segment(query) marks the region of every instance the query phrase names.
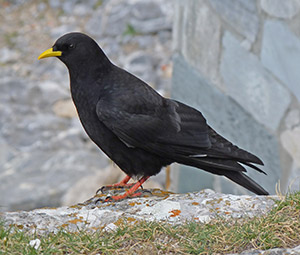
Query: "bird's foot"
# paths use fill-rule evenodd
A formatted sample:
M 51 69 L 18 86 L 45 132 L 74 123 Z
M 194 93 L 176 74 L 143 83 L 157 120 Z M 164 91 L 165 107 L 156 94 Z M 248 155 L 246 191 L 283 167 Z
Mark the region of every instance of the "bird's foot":
M 135 183 L 131 184 L 128 184 L 128 182 L 131 178 L 131 177 L 127 175 L 127 176 L 118 183 L 110 185 L 104 186 L 99 189 L 96 192 L 96 196 L 101 190 L 101 193 L 104 193 L 105 190 L 110 190 L 119 189 L 127 187 L 131 188 L 134 184 Z
M 103 194 L 107 192 L 107 191 L 114 190 L 118 190 L 127 188 L 131 188 L 135 183 L 128 183 L 130 184 L 126 183 L 128 184 L 116 185 L 111 185 L 103 186 L 96 191 L 96 193 L 97 195 L 100 191 Z
M 153 193 L 149 190 L 143 189 L 141 189 L 136 191 L 132 194 L 128 194 L 130 193 L 128 191 L 121 195 L 113 196 L 107 196 L 104 201 L 105 202 L 111 202 L 123 200 L 123 199 L 128 198 L 138 197 L 150 195 Z
M 126 176 L 125 179 L 120 182 L 120 183 L 112 185 L 109 187 L 113 187 L 113 190 L 116 186 L 120 186 L 121 183 L 122 188 L 123 187 L 130 186 L 130 189 L 129 189 L 124 193 L 121 195 L 112 196 L 108 196 L 104 201 L 105 202 L 112 201 L 116 201 L 121 200 L 128 197 L 134 197 L 142 195 L 145 192 L 148 192 L 145 190 L 144 192 L 143 188 L 142 190 L 138 190 L 141 186 L 150 176 L 145 176 L 140 179 L 140 180 L 133 184 L 127 184 L 130 178 L 129 176 Z M 101 192 L 103 192 L 101 187 Z M 99 191 L 98 189 L 97 193 Z

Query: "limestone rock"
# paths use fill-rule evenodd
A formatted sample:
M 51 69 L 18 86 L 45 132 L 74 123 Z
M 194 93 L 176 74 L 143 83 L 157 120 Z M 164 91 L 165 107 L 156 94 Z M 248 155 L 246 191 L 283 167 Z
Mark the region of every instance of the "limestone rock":
M 190 1 L 184 6 L 177 10 L 178 15 L 175 21 L 176 26 L 175 27 L 174 36 L 175 50 L 178 50 L 186 59 L 188 61 L 203 74 L 205 74 L 212 82 L 218 81 L 217 68 L 210 68 L 213 66 L 218 66 L 218 56 L 220 52 L 219 48 L 221 37 L 221 24 L 218 18 L 203 1 Z
M 226 32 L 223 39 L 224 52 L 221 61 L 220 70 L 225 83 L 226 92 L 253 116 L 258 121 L 275 132 L 291 101 L 289 91 L 278 82 L 268 73 L 255 55 L 248 52 L 241 47 L 237 39 L 230 33 Z
M 263 65 L 268 69 L 276 76 L 294 93 L 298 100 L 300 100 L 300 85 L 299 87 L 300 74 L 299 70 L 300 66 L 300 40 L 289 28 L 286 24 L 280 21 L 269 20 L 265 22 L 261 53 L 261 60 Z
M 300 1 L 296 0 L 283 0 L 285 1 L 279 0 L 261 0 L 261 5 L 262 9 L 270 15 L 279 18 L 283 18 L 290 19 L 292 18 L 299 12 L 300 8 Z
M 113 224 L 121 218 L 125 220 L 128 218 L 136 220 L 156 221 L 167 222 L 171 224 L 177 224 L 189 221 L 193 221 L 206 223 L 217 217 L 223 217 L 228 219 L 246 217 L 253 217 L 262 216 L 272 209 L 274 205 L 274 201 L 271 197 L 259 196 L 238 196 L 216 193 L 211 190 L 205 190 L 196 193 L 182 194 L 173 194 L 157 190 L 152 190 L 152 196 L 147 196 L 139 198 L 126 199 L 118 202 L 102 202 L 106 195 L 98 195 L 82 204 L 69 207 L 42 209 L 25 212 L 7 212 L 0 215 L 6 226 L 14 225 L 23 226 L 22 230 L 34 231 L 39 234 L 52 232 L 56 232 L 62 227 L 70 231 L 78 231 L 83 229 L 93 231 L 101 227 L 110 226 L 109 229 L 114 229 Z
M 78 115 L 75 107 L 74 104 L 71 99 L 66 99 L 68 100 L 60 100 L 56 102 L 53 106 L 53 110 L 56 115 L 61 117 L 70 118 L 77 117 Z
M 256 1 L 232 0 L 209 0 L 210 5 L 214 8 L 223 19 L 230 24 L 232 28 L 242 35 L 246 37 L 250 42 L 254 42 L 257 36 L 259 25 L 259 19 L 256 5 Z
M 296 246 L 298 247 L 290 248 L 277 248 L 266 250 L 250 250 L 244 251 L 238 254 L 227 254 L 230 255 L 274 255 L 295 255 L 300 254 L 300 246 Z
M 283 146 L 288 152 L 295 160 L 298 166 L 300 166 L 300 127 L 295 127 L 295 128 L 291 130 L 287 130 L 282 133 L 280 137 L 282 142 Z

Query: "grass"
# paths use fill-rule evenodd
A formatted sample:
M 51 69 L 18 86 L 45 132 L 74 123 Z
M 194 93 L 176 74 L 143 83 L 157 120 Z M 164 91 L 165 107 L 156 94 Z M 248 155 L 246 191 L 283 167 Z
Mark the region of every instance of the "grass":
M 193 222 L 175 226 L 159 223 L 155 223 L 139 222 L 135 224 L 130 224 L 120 220 L 116 231 L 108 232 L 101 230 L 92 233 L 85 231 L 74 233 L 60 231 L 56 234 L 51 234 L 44 236 L 40 236 L 36 234 L 28 234 L 12 227 L 7 229 L 0 225 L 0 254 L 213 254 L 236 253 L 248 249 L 267 249 L 281 247 L 287 248 L 296 246 L 300 244 L 300 192 L 288 195 L 284 200 L 276 202 L 277 206 L 266 216 L 249 219 L 234 219 L 230 220 L 216 219 L 208 224 L 204 224 Z M 41 242 L 40 246 L 37 250 L 29 245 L 29 242 L 38 238 Z
M 123 35 L 125 35 L 136 36 L 138 33 L 135 29 L 131 24 L 127 24 L 126 30 L 124 31 Z

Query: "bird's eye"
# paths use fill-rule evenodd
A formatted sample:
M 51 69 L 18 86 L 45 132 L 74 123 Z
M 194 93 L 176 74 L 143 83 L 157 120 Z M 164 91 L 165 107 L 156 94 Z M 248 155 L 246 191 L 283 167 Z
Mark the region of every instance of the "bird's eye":
M 69 47 L 70 49 L 74 48 L 74 44 L 70 44 Z

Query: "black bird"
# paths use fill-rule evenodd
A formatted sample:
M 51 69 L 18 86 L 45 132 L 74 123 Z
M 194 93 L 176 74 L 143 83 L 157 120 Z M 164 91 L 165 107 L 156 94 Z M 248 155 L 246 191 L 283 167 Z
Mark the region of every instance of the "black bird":
M 52 47 L 41 54 L 38 59 L 56 56 L 66 65 L 69 71 L 71 94 L 83 127 L 93 142 L 128 175 L 119 183 L 109 186 L 130 186 L 127 182 L 133 177 L 141 178 L 127 192 L 119 196 L 114 196 L 110 199 L 117 200 L 130 196 L 140 195 L 137 189 L 151 176 L 160 172 L 161 168 L 175 162 L 196 167 L 211 173 L 224 176 L 253 192 L 259 195 L 268 195 L 268 192 L 245 174 L 246 170 L 242 165 L 250 166 L 261 173 L 265 173 L 252 163 L 263 165 L 262 161 L 254 155 L 236 146 L 221 136 L 207 124 L 206 120 L 199 111 L 180 102 L 162 97 L 153 89 L 140 79 L 111 63 L 107 57 L 95 41 L 87 35 L 80 33 L 68 33 L 58 39 Z

